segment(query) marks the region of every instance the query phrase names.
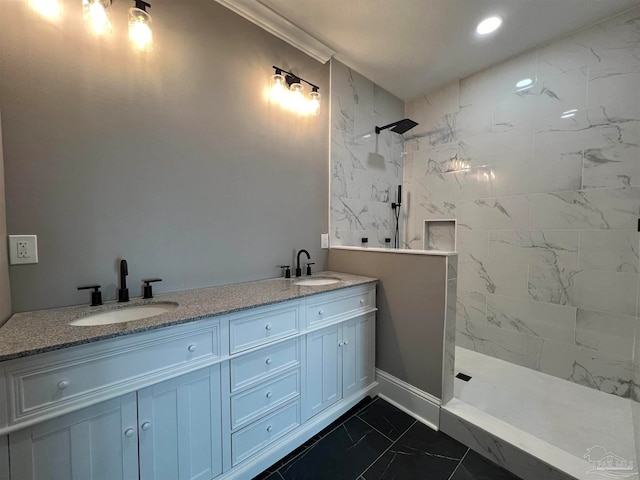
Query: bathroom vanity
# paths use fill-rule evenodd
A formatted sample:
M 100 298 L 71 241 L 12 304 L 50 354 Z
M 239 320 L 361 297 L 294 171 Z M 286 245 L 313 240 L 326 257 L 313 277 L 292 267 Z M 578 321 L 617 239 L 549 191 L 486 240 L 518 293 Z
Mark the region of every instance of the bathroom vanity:
M 28 350 L 29 328 L 38 329 L 47 318 L 47 312 L 17 314 L 0 331 L 0 441 L 0 479 L 171 479 L 252 478 L 331 423 L 363 398 L 378 392 L 374 376 L 375 342 L 375 279 L 332 273 L 343 280 L 337 284 L 319 287 L 296 286 L 292 280 L 278 279 L 164 295 L 157 300 L 176 302 L 189 307 L 141 321 L 98 327 L 68 327 L 68 322 L 87 311 L 81 308 L 50 310 L 52 340 L 46 345 L 45 332 L 34 332 L 34 349 Z M 222 306 L 211 299 L 233 291 L 234 299 Z M 73 335 L 85 336 L 84 342 Z

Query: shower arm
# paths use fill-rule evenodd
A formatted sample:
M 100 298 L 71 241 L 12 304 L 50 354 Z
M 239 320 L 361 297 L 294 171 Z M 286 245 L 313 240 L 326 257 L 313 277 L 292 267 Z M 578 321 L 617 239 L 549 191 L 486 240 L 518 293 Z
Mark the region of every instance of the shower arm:
M 389 124 L 382 127 L 375 127 L 376 134 L 378 134 L 383 130 L 391 128 L 391 131 L 399 134 L 403 134 L 414 127 L 418 125 L 418 123 L 408 118 L 405 118 Z
M 392 127 L 398 124 L 398 122 L 394 122 L 392 123 L 382 127 L 375 127 L 375 132 L 376 134 L 380 134 L 381 131 Z

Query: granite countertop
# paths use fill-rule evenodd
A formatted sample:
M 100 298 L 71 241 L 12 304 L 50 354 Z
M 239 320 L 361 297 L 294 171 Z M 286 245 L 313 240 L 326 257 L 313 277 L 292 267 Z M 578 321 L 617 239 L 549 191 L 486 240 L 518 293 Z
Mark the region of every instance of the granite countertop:
M 329 285 L 311 287 L 294 285 L 295 279 L 278 278 L 156 295 L 151 299 L 134 298 L 128 303 L 109 302 L 96 308 L 86 305 L 58 308 L 14 314 L 0 329 L 0 361 L 28 356 L 68 347 L 189 322 L 204 318 L 286 301 L 363 284 L 374 283 L 378 279 L 327 271 L 314 274 L 313 277 L 328 276 L 339 278 L 340 282 Z M 69 322 L 88 315 L 133 306 L 168 302 L 178 303 L 178 308 L 157 316 L 133 321 L 101 326 L 70 326 Z

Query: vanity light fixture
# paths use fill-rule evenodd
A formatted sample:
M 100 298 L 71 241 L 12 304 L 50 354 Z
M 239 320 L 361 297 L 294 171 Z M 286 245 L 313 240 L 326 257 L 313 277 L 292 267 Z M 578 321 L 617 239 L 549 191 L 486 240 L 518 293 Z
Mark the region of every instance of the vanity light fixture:
M 142 51 L 150 51 L 152 48 L 151 16 L 146 12 L 146 8 L 150 8 L 150 4 L 142 0 L 134 0 L 136 6 L 129 8 L 128 19 L 129 38 L 133 46 Z
M 320 112 L 320 95 L 318 86 L 298 76 L 279 67 L 273 66 L 275 73 L 271 78 L 271 83 L 268 97 L 271 102 L 279 104 L 284 108 L 295 112 L 302 115 L 318 116 Z M 308 84 L 312 89 L 307 98 L 305 98 L 302 82 Z
M 62 13 L 62 8 L 59 0 L 29 0 L 28 3 L 31 8 L 49 20 L 56 21 L 61 19 Z
M 476 32 L 480 35 L 486 35 L 491 33 L 497 30 L 501 26 L 503 21 L 502 17 L 498 16 L 492 16 L 483 20 L 477 25 Z
M 100 36 L 106 33 L 112 33 L 111 12 L 111 8 L 112 0 L 82 0 L 84 22 L 92 32 Z

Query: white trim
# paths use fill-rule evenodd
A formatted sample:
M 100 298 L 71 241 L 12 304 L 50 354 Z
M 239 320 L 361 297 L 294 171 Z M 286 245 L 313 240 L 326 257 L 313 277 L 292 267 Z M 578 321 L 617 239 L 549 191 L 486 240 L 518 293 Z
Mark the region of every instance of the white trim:
M 407 254 L 418 255 L 441 256 L 447 257 L 450 256 L 456 256 L 459 254 L 455 251 L 424 250 L 412 249 L 395 249 L 372 247 L 339 246 L 330 246 L 330 249 L 343 250 L 371 251 L 376 252 L 380 252 L 394 254 Z
M 292 45 L 323 64 L 327 62 L 336 52 L 328 46 L 317 39 L 257 0 L 216 0 L 217 2 L 233 11 L 239 15 L 257 25 L 273 35 Z
M 436 430 L 439 430 L 439 419 L 441 402 L 438 398 L 411 385 L 381 370 L 376 368 L 376 381 L 379 385 L 379 396 L 418 420 L 422 423 Z

